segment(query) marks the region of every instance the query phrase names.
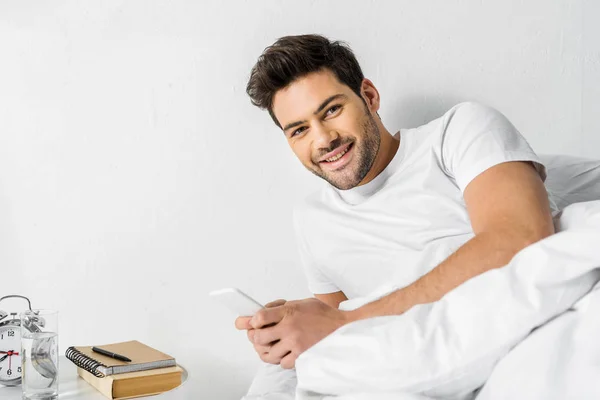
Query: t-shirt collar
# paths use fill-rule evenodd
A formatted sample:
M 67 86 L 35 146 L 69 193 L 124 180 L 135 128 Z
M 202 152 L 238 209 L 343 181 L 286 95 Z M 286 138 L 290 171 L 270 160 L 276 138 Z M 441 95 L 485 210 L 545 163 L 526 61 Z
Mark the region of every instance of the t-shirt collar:
M 395 155 L 383 171 L 377 175 L 374 179 L 366 184 L 345 190 L 334 188 L 343 201 L 349 204 L 354 205 L 358 204 L 364 201 L 379 190 L 385 183 L 390 176 L 396 171 L 396 167 L 403 157 L 403 141 L 401 138 L 401 129 L 393 136 L 400 140 L 400 143 Z

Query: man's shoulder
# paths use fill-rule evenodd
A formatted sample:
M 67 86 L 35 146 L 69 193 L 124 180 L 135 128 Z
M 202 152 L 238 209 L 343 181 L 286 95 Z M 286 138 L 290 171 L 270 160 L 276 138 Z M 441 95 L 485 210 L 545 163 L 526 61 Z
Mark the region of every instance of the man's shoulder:
M 514 141 L 520 134 L 506 116 L 496 109 L 480 102 L 470 101 L 457 104 L 444 114 L 440 128 L 440 143 L 443 150 L 443 156 L 447 157 L 457 152 L 462 152 L 469 148 L 470 144 L 477 140 L 483 143 L 492 143 L 508 141 Z M 491 146 L 483 146 L 481 150 L 489 148 Z
M 483 119 L 496 118 L 503 115 L 498 110 L 484 103 L 475 101 L 467 101 L 456 104 L 444 114 L 443 118 L 447 124 L 460 125 L 467 125 L 474 121 Z
M 410 141 L 412 147 L 422 144 L 439 145 L 446 135 L 448 130 L 461 132 L 472 123 L 492 119 L 501 114 L 495 109 L 483 103 L 474 101 L 466 101 L 457 104 L 449 109 L 440 116 L 420 126 L 414 128 L 404 129 L 402 133 L 402 139 Z
M 475 114 L 493 112 L 497 112 L 496 109 L 482 102 L 478 101 L 474 101 L 468 100 L 470 101 L 459 102 L 446 112 L 450 113 L 454 113 L 458 112 L 468 114 Z

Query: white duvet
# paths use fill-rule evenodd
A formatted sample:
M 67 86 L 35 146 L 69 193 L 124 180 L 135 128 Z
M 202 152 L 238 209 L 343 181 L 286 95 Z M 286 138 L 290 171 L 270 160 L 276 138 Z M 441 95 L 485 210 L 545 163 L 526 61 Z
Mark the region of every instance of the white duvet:
M 522 250 L 505 267 L 489 271 L 464 283 L 435 303 L 416 306 L 402 315 L 368 319 L 344 326 L 298 357 L 295 371 L 265 364 L 256 377 L 245 400 L 312 400 L 316 399 L 359 400 L 475 399 L 480 400 L 513 399 L 600 399 L 600 201 L 588 201 L 567 206 L 555 219 L 556 234 Z M 559 194 L 558 199 L 568 204 L 567 195 L 577 201 L 600 198 L 600 164 L 562 157 L 558 160 L 548 157 L 550 190 Z M 339 308 L 353 309 L 376 299 L 394 289 L 389 287 L 370 297 L 344 302 Z
M 600 279 L 600 200 L 570 205 L 555 220 L 558 233 L 520 251 L 507 266 L 487 272 L 466 282 L 437 302 L 414 307 L 403 315 L 367 319 L 344 326 L 301 355 L 296 362 L 296 371 L 283 371 L 277 366 L 266 366 L 257 377 L 246 399 L 412 399 L 435 398 L 488 400 L 493 399 L 600 399 L 600 291 L 593 290 Z M 346 301 L 340 308 L 355 308 L 375 298 Z

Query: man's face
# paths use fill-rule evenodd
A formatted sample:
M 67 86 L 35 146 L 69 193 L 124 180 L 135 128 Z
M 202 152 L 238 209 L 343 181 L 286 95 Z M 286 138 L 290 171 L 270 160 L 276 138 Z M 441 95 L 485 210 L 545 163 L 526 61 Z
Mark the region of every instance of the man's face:
M 320 72 L 312 73 L 296 81 L 276 93 L 273 102 L 273 112 L 281 126 L 292 150 L 307 169 L 339 189 L 349 189 L 358 185 L 371 169 L 380 145 L 380 132 L 374 119 L 363 100 L 359 97 L 347 86 L 339 82 L 332 72 L 325 70 Z

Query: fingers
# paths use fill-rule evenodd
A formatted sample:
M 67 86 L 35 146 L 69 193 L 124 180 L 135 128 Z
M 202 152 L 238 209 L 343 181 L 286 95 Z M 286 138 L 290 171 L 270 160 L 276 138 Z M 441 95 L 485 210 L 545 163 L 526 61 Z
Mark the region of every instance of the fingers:
M 272 346 L 270 345 L 258 345 L 254 344 L 254 349 L 261 359 L 262 359 L 268 355 L 270 351 Z
M 239 330 L 248 330 L 254 328 L 250 323 L 252 316 L 244 316 L 242 317 L 238 317 L 235 321 L 235 327 Z M 285 304 L 287 300 L 279 299 L 269 303 L 264 306 L 267 308 L 272 308 L 281 306 Z M 279 321 L 275 321 L 270 324 L 274 324 Z M 269 325 L 268 324 L 263 325 Z
M 277 326 L 272 326 L 274 327 L 269 327 L 256 330 L 253 330 L 253 338 L 252 342 L 257 345 L 264 345 L 262 346 L 268 345 L 281 339 L 281 329 Z
M 272 308 L 266 308 L 261 310 L 254 315 L 250 321 L 250 327 L 257 329 L 267 326 L 266 325 L 276 324 L 282 320 L 284 316 L 286 311 L 284 306 L 276 306 Z
M 268 351 L 260 355 L 262 361 L 272 364 L 279 364 L 284 357 L 290 353 L 289 346 L 285 342 L 279 341 L 268 348 Z
M 284 369 L 291 369 L 295 367 L 295 362 L 297 358 L 297 356 L 292 352 L 290 352 L 284 356 L 281 360 L 279 364 Z
M 280 306 L 285 304 L 287 300 L 279 299 L 277 300 L 276 300 L 266 304 L 265 307 L 267 308 L 271 308 Z
M 271 347 L 270 344 L 264 345 L 262 345 L 254 343 L 254 338 L 256 331 L 253 329 L 251 329 L 247 331 L 247 335 L 249 340 L 253 345 L 254 348 L 256 352 L 261 358 L 268 353 Z
M 265 362 L 273 364 L 278 364 L 285 355 L 290 352 L 282 345 L 279 339 L 280 334 L 276 324 L 282 320 L 285 314 L 285 310 L 284 306 L 287 300 L 279 299 L 265 305 L 265 309 L 261 310 L 252 317 L 238 317 L 235 322 L 236 328 L 240 330 L 247 330 L 247 336 L 260 358 Z
M 235 321 L 235 327 L 239 330 L 245 330 L 252 329 L 252 326 L 250 325 L 250 321 L 253 317 L 238 317 Z
M 247 336 L 249 340 L 253 345 L 254 348 L 256 352 L 261 358 L 266 354 L 268 353 L 271 347 L 270 344 L 265 345 L 259 344 L 254 343 L 254 338 L 256 331 L 257 330 L 251 329 L 247 331 Z

